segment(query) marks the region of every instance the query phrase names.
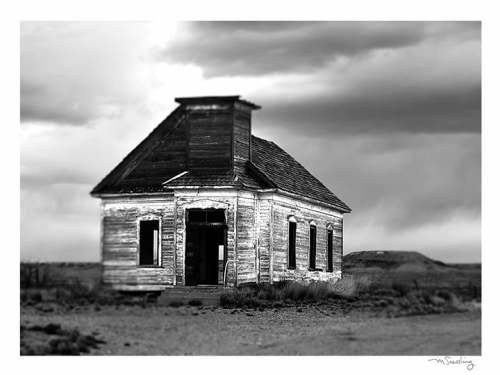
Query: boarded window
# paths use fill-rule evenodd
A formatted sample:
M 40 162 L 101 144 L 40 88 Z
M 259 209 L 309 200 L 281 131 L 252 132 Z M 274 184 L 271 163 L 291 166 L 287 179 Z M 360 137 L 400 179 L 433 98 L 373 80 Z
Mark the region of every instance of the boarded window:
M 291 269 L 295 269 L 296 267 L 296 222 L 290 221 L 289 220 L 288 241 L 288 268 Z
M 139 265 L 153 265 L 151 266 L 159 265 L 159 220 L 144 220 L 140 221 L 139 250 Z
M 310 225 L 310 241 L 309 262 L 309 269 L 311 270 L 315 270 L 316 268 L 316 228 L 314 225 Z
M 225 223 L 225 217 L 224 210 L 220 209 L 221 210 L 188 210 L 188 223 Z
M 329 229 L 327 231 L 327 272 L 332 272 L 333 270 L 333 230 Z

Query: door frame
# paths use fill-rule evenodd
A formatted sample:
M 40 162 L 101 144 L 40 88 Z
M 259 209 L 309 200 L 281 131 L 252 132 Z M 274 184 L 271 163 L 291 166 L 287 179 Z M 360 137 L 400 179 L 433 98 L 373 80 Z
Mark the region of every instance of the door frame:
M 227 240 L 228 228 L 227 224 L 217 223 L 186 223 L 186 232 L 185 236 L 186 240 L 184 246 L 184 285 L 188 286 L 188 280 L 186 274 L 187 256 L 187 252 L 188 240 L 187 242 L 189 228 L 196 228 L 196 236 L 197 236 L 195 245 L 196 251 L 198 244 L 198 234 L 199 236 L 198 228 L 204 228 L 223 229 L 223 244 L 224 248 L 223 259 L 223 272 L 228 257 Z M 195 284 L 189 284 L 189 286 L 194 286 L 199 285 L 197 278 L 198 271 L 196 254 L 195 256 Z M 223 285 L 218 283 L 212 285 Z

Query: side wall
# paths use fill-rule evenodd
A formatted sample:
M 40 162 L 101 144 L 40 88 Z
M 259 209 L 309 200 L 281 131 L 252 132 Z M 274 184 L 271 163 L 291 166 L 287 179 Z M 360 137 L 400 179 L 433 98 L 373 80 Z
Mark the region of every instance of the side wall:
M 274 282 L 284 278 L 303 281 L 322 280 L 336 280 L 341 278 L 342 238 L 342 228 L 343 216 L 340 212 L 317 205 L 274 194 L 271 212 L 272 221 L 271 234 L 271 260 L 272 267 L 269 278 Z M 288 269 L 288 222 L 291 215 L 297 220 L 296 239 L 296 270 Z M 309 229 L 312 221 L 317 227 L 316 242 L 316 269 L 322 270 L 309 271 Z M 327 266 L 327 225 L 333 226 L 333 272 L 326 272 Z M 260 278 L 265 278 L 264 273 Z

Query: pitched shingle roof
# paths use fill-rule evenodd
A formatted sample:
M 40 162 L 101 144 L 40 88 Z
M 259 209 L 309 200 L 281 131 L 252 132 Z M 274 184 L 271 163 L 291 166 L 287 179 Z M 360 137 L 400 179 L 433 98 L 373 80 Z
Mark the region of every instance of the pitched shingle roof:
M 351 209 L 292 157 L 286 152 L 274 143 L 257 137 L 252 136 L 251 148 L 252 160 L 246 163 L 235 163 L 234 170 L 208 171 L 189 171 L 176 177 L 166 170 L 163 180 L 159 172 L 156 180 L 146 179 L 141 183 L 129 184 L 122 180 L 105 186 L 99 186 L 94 189 L 93 194 L 119 194 L 142 193 L 157 193 L 174 189 L 181 186 L 206 187 L 226 186 L 245 187 L 256 189 L 275 188 L 332 205 L 346 212 L 350 213 Z M 118 167 L 125 168 L 127 158 Z
M 307 197 L 326 203 L 334 205 L 347 211 L 352 210 L 300 164 L 295 159 L 274 143 L 254 136 L 252 136 L 252 159 L 251 163 L 271 182 L 279 189 L 299 195 Z

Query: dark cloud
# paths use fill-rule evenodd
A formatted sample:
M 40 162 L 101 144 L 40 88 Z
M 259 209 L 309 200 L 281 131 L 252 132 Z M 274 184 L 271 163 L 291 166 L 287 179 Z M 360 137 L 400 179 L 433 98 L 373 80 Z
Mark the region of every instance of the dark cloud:
M 249 99 L 263 106 L 263 110 L 256 115 L 266 126 L 277 127 L 303 135 L 322 137 L 340 133 L 387 132 L 424 133 L 463 132 L 481 132 L 481 24 L 477 22 L 197 22 L 188 24 L 175 41 L 162 51 L 160 59 L 169 63 L 192 64 L 199 66 L 207 77 L 248 76 L 266 83 L 249 94 Z
M 157 59 L 169 63 L 192 64 L 202 67 L 205 76 L 209 78 L 219 76 L 256 76 L 270 74 L 280 74 L 296 72 L 309 72 L 321 69 L 342 57 L 362 56 L 373 51 L 398 49 L 413 46 L 429 38 L 451 36 L 460 40 L 475 39 L 480 38 L 480 23 L 476 22 L 454 23 L 448 22 L 270 22 L 196 22 L 187 24 L 185 31 L 179 32 L 175 41 L 157 53 Z
M 270 126 L 311 136 L 334 136 L 340 133 L 387 132 L 428 133 L 457 132 L 481 132 L 481 88 L 479 83 L 462 89 L 451 87 L 412 87 L 411 83 L 402 88 L 398 86 L 400 82 L 396 83 L 388 81 L 371 84 L 357 88 L 354 92 L 338 94 L 334 92 L 327 92 L 317 95 L 307 95 L 289 100 L 268 96 L 255 102 L 266 103 L 258 116 Z
M 375 222 L 390 233 L 397 233 L 403 230 L 416 229 L 426 225 L 435 225 L 452 220 L 456 216 L 466 215 L 475 218 L 481 214 L 481 136 L 476 134 L 426 134 L 406 135 L 394 133 L 387 135 L 372 135 L 368 134 L 319 140 L 302 137 L 287 133 L 277 133 L 269 137 L 292 155 L 353 209 L 352 213 L 347 216 L 347 221 Z
M 479 261 L 481 254 L 481 135 L 472 133 L 412 134 L 396 133 L 378 134 L 374 133 L 330 135 L 319 139 L 273 129 L 260 129 L 258 135 L 274 141 L 297 159 L 313 174 L 352 208 L 353 212 L 345 216 L 345 251 L 372 250 L 415 250 L 433 258 L 451 262 L 462 262 Z

